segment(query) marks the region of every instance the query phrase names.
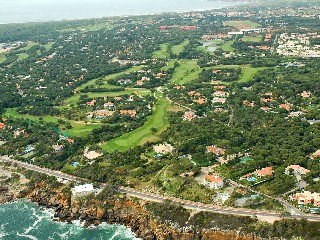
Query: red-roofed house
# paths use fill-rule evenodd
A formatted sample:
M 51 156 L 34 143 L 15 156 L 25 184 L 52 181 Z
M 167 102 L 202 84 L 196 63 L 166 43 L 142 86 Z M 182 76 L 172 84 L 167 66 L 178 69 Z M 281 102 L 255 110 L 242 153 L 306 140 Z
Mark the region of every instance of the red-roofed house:
M 255 173 L 256 176 L 259 177 L 263 177 L 272 176 L 274 171 L 273 172 L 273 168 L 271 167 L 266 167 L 259 170 L 256 170 Z
M 136 116 L 137 113 L 136 110 L 120 110 L 120 115 L 130 115 L 132 118 Z
M 224 185 L 223 178 L 222 178 L 216 173 L 212 174 L 214 175 L 208 175 L 204 177 L 203 183 L 204 185 L 209 187 L 213 189 L 219 189 L 223 187 Z
M 214 153 L 214 154 L 219 156 L 224 154 L 225 152 L 225 150 L 216 146 L 217 145 L 210 145 L 212 146 L 207 146 L 206 148 L 208 153 Z
M 294 174 L 297 174 L 302 175 L 306 174 L 310 172 L 310 170 L 304 168 L 298 165 L 291 165 L 287 167 L 285 171 L 286 174 L 290 174 L 290 170 L 292 169 Z
M 73 144 L 75 141 L 73 139 L 67 138 L 66 137 L 67 142 L 71 144 Z
M 214 86 L 215 89 L 220 89 L 221 90 L 225 88 L 225 86 L 221 85 L 217 85 L 219 86 Z
M 282 104 L 281 103 L 280 108 L 285 109 L 289 111 L 290 111 L 291 108 L 290 105 L 286 104 Z
M 0 129 L 5 129 L 6 125 L 4 123 L 0 123 Z
M 95 105 L 97 101 L 94 99 L 91 101 L 86 103 L 87 106 L 95 106 Z
M 318 149 L 315 153 L 311 154 L 310 157 L 312 159 L 314 159 L 320 156 L 320 149 Z
M 206 103 L 208 101 L 204 98 L 201 98 L 197 100 L 193 100 L 193 102 L 195 102 L 201 104 L 201 105 Z
M 188 111 L 184 113 L 183 120 L 191 121 L 197 117 L 195 113 L 190 111 Z

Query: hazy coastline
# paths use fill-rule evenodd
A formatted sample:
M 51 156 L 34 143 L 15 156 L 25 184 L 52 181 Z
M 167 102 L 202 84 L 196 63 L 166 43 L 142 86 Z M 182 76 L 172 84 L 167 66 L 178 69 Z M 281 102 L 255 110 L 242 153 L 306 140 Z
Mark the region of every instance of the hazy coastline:
M 242 2 L 222 2 L 210 1 L 192 0 L 187 3 L 181 0 L 173 1 L 165 0 L 165 2 L 149 4 L 147 0 L 138 0 L 134 1 L 126 0 L 119 2 L 115 0 L 108 0 L 104 2 L 100 0 L 95 0 L 87 4 L 85 0 L 79 1 L 72 0 L 65 3 L 59 1 L 54 4 L 51 0 L 44 4 L 37 0 L 33 0 L 28 4 L 24 1 L 10 1 L 0 0 L 1 7 L 0 10 L 0 24 L 20 23 L 41 22 L 55 21 L 87 19 L 108 17 L 127 16 L 153 15 L 157 14 L 170 13 L 197 12 L 235 6 L 241 4 L 245 4 Z

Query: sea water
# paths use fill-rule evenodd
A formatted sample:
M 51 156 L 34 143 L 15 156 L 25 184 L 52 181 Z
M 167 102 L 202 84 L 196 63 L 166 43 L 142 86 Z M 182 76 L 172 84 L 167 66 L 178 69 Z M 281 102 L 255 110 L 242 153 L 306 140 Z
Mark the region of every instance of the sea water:
M 123 226 L 119 225 L 113 225 L 103 224 L 99 226 L 86 229 L 81 225 L 79 221 L 75 221 L 71 224 L 56 222 L 52 221 L 53 211 L 52 209 L 42 210 L 35 204 L 27 201 L 19 201 L 17 202 L 0 205 L 0 239 L 3 240 L 129 240 L 138 239 L 130 230 Z
M 12 23 L 37 22 L 70 19 L 97 18 L 111 16 L 136 15 L 169 12 L 193 11 L 215 9 L 240 4 L 237 2 L 225 2 L 202 0 L 0 0 L 0 23 Z

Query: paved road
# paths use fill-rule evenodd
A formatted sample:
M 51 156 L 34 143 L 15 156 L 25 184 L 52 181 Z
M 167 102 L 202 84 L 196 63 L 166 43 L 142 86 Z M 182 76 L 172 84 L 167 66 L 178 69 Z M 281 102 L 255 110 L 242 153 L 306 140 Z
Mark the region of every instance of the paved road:
M 223 214 L 230 214 L 244 216 L 256 217 L 264 219 L 269 218 L 267 217 L 280 219 L 280 215 L 278 213 L 265 211 L 237 208 L 226 208 L 219 206 L 184 200 L 176 198 L 162 196 L 160 195 L 144 192 L 139 191 L 134 189 L 123 187 L 119 187 L 118 190 L 119 192 L 127 194 L 131 196 L 150 201 L 156 202 L 160 202 L 168 200 L 181 204 L 186 208 L 194 210 L 211 212 L 215 212 Z M 88 181 L 88 180 L 77 177 L 57 171 L 50 170 L 45 168 L 41 168 L 37 166 L 30 164 L 18 161 L 5 156 L 0 156 L 0 162 L 4 162 L 8 163 L 15 164 L 20 167 L 26 168 L 27 169 L 59 178 L 65 179 L 66 180 L 79 182 L 82 181 Z M 292 215 L 286 218 L 299 218 L 297 219 L 305 218 L 312 221 L 320 221 L 320 216 L 312 215 L 303 215 L 305 216 L 297 215 Z M 105 184 L 101 184 L 102 188 Z

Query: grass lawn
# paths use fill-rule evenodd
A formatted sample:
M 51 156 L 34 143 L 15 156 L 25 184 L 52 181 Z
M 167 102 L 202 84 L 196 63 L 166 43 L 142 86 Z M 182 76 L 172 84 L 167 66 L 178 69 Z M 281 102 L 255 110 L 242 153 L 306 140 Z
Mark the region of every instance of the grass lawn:
M 55 42 L 50 42 L 44 45 L 43 46 L 48 52 L 52 47 Z
M 160 58 L 162 59 L 171 57 L 170 56 L 170 55 L 168 51 L 169 45 L 168 43 L 164 43 L 166 44 L 161 44 L 160 46 L 160 50 L 154 52 L 153 55 L 154 58 Z
M 157 103 L 155 112 L 150 116 L 147 119 L 146 123 L 141 127 L 132 131 L 112 140 L 102 144 L 101 147 L 108 152 L 112 152 L 116 150 L 121 151 L 125 151 L 131 148 L 145 143 L 149 141 L 153 141 L 157 140 L 157 136 L 169 126 L 169 122 L 165 116 L 167 107 L 169 106 L 169 102 L 165 98 L 161 98 Z M 158 132 L 153 133 L 149 130 L 152 128 L 156 128 Z
M 27 44 L 27 46 L 20 49 L 22 51 L 26 51 L 32 48 L 33 46 L 38 45 L 38 43 L 30 41 L 28 41 Z
M 196 61 L 194 60 L 180 60 L 179 62 L 180 66 L 176 68 L 172 78 L 171 81 L 172 82 L 176 84 L 185 84 L 197 79 L 197 78 L 201 71 L 201 68 L 198 66 Z
M 83 137 L 91 133 L 93 129 L 99 128 L 99 127 L 103 125 L 99 123 L 95 124 L 87 124 L 85 123 L 72 121 L 57 117 L 53 116 L 47 116 L 49 115 L 43 116 L 35 116 L 22 114 L 18 113 L 15 109 L 8 109 L 5 114 L 5 116 L 9 117 L 18 118 L 22 118 L 31 120 L 35 122 L 38 122 L 43 121 L 47 123 L 58 123 L 59 120 L 63 120 L 70 123 L 72 127 L 72 129 L 62 129 L 62 132 L 67 133 L 71 136 L 79 137 Z
M 238 29 L 249 28 L 256 28 L 260 26 L 260 24 L 258 23 L 253 22 L 249 20 L 244 20 L 240 21 L 228 21 L 224 22 L 224 26 L 228 26 L 233 27 Z
M 177 55 L 181 53 L 184 49 L 190 42 L 187 38 L 186 40 L 185 40 L 181 43 L 177 45 L 172 46 L 171 51 L 172 49 L 172 53 Z
M 231 40 L 226 42 L 222 45 L 221 46 L 222 51 L 231 52 L 235 50 L 232 46 L 232 45 L 234 42 L 235 41 Z
M 0 57 L 0 63 L 2 63 L 6 60 L 6 56 L 3 54 L 1 54 Z
M 21 54 L 17 54 L 18 58 L 17 61 L 20 61 L 25 59 L 29 57 L 29 55 L 25 53 L 19 53 Z
M 138 71 L 145 66 L 134 66 L 126 70 L 122 71 L 118 73 L 108 75 L 103 78 L 104 84 L 100 87 L 106 88 L 116 88 L 120 86 L 117 86 L 108 84 L 108 80 L 118 77 L 124 74 L 129 73 L 136 71 Z M 81 85 L 77 90 L 79 90 L 83 89 L 88 86 L 94 85 L 98 87 L 99 87 L 101 86 L 96 85 L 96 83 L 97 79 L 92 79 L 94 80 L 91 80 L 86 83 Z
M 260 36 L 244 36 L 242 39 L 242 41 L 247 42 L 260 42 L 262 41 L 262 37 Z
M 70 32 L 77 31 L 84 32 L 97 31 L 103 29 L 111 30 L 115 25 L 114 25 L 107 23 L 99 23 L 95 24 L 86 26 L 82 26 L 74 28 L 68 28 L 59 30 L 59 32 L 63 32 L 62 33 L 66 32 Z

